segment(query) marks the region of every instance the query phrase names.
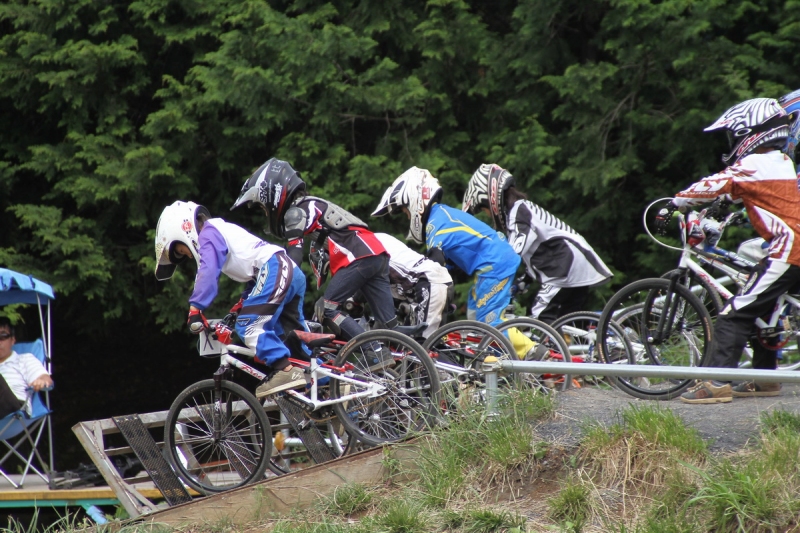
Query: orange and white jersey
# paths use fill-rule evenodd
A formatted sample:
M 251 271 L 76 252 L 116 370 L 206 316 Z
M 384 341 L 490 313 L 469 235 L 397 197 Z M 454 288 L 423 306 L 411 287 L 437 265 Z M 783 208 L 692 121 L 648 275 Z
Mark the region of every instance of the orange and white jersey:
M 761 237 L 770 243 L 769 255 L 772 260 L 800 266 L 800 243 L 797 238 L 800 231 L 800 186 L 794 164 L 789 157 L 778 150 L 748 155 L 719 173 L 704 178 L 676 195 L 674 202 L 678 207 L 693 206 L 706 203 L 720 197 L 743 205 L 754 228 Z

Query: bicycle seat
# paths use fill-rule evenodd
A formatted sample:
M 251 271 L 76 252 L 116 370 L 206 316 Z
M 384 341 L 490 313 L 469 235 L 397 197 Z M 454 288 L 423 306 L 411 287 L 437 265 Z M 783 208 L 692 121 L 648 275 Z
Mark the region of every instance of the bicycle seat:
M 305 344 L 310 348 L 320 347 L 331 343 L 336 337 L 334 334 L 328 334 L 307 332 L 302 330 L 294 330 L 289 333 L 289 337 L 295 337 Z

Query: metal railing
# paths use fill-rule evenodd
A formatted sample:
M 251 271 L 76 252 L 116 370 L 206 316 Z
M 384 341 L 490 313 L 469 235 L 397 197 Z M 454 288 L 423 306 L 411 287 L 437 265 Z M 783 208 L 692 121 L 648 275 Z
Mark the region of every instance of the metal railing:
M 482 367 L 485 377 L 487 396 L 487 413 L 496 414 L 498 387 L 498 373 L 515 373 L 581 375 L 596 375 L 618 377 L 670 378 L 733 381 L 750 380 L 762 382 L 800 383 L 800 371 L 751 369 L 745 368 L 693 367 L 646 365 L 591 363 L 566 363 L 560 362 L 500 360 L 491 356 L 485 359 Z

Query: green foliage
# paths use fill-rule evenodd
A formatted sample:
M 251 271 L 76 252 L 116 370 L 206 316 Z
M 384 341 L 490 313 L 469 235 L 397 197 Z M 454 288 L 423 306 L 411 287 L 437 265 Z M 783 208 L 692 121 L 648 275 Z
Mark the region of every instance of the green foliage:
M 671 195 L 701 176 L 719 169 L 720 140 L 700 131 L 724 109 L 746 97 L 780 95 L 798 86 L 796 12 L 775 1 L 732 4 L 715 0 L 581 2 L 566 0 L 480 2 L 467 0 L 352 2 L 222 0 L 210 3 L 159 0 L 75 2 L 9 0 L 0 6 L 0 117 L 7 126 L 0 134 L 0 224 L 5 230 L 0 237 L 0 263 L 52 282 L 74 330 L 97 331 L 117 320 L 174 329 L 182 326 L 192 267 L 167 284 L 153 281 L 153 230 L 162 208 L 177 199 L 192 199 L 258 234 L 265 224 L 262 214 L 228 210 L 248 174 L 270 156 L 288 159 L 309 184 L 310 192 L 339 203 L 365 220 L 390 181 L 412 164 L 430 169 L 445 186 L 445 203 L 459 205 L 468 177 L 481 162 L 496 162 L 510 169 L 530 197 L 583 233 L 617 273 L 615 283 L 658 274 L 668 265 L 641 235 L 640 214 L 647 200 Z M 374 228 L 404 235 L 405 219 L 374 220 Z M 219 300 L 234 299 L 239 288 L 225 283 Z M 597 290 L 592 306 L 599 307 L 613 287 Z

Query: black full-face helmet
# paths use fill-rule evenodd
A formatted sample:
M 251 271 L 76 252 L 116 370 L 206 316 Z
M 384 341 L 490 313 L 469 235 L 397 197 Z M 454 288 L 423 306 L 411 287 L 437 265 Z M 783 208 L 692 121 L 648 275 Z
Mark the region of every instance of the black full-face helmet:
M 272 157 L 262 165 L 247 179 L 242 188 L 240 195 L 232 207 L 232 209 L 244 204 L 252 203 L 260 205 L 264 210 L 269 221 L 269 231 L 274 235 L 281 238 L 285 237 L 284 224 L 284 216 L 298 194 L 305 193 L 306 187 L 305 183 L 289 163 Z
M 469 182 L 463 199 L 462 210 L 471 214 L 476 214 L 483 208 L 488 208 L 496 228 L 505 232 L 507 228 L 507 210 L 505 200 L 505 191 L 515 183 L 514 177 L 506 170 L 495 164 L 482 164 L 472 176 Z

